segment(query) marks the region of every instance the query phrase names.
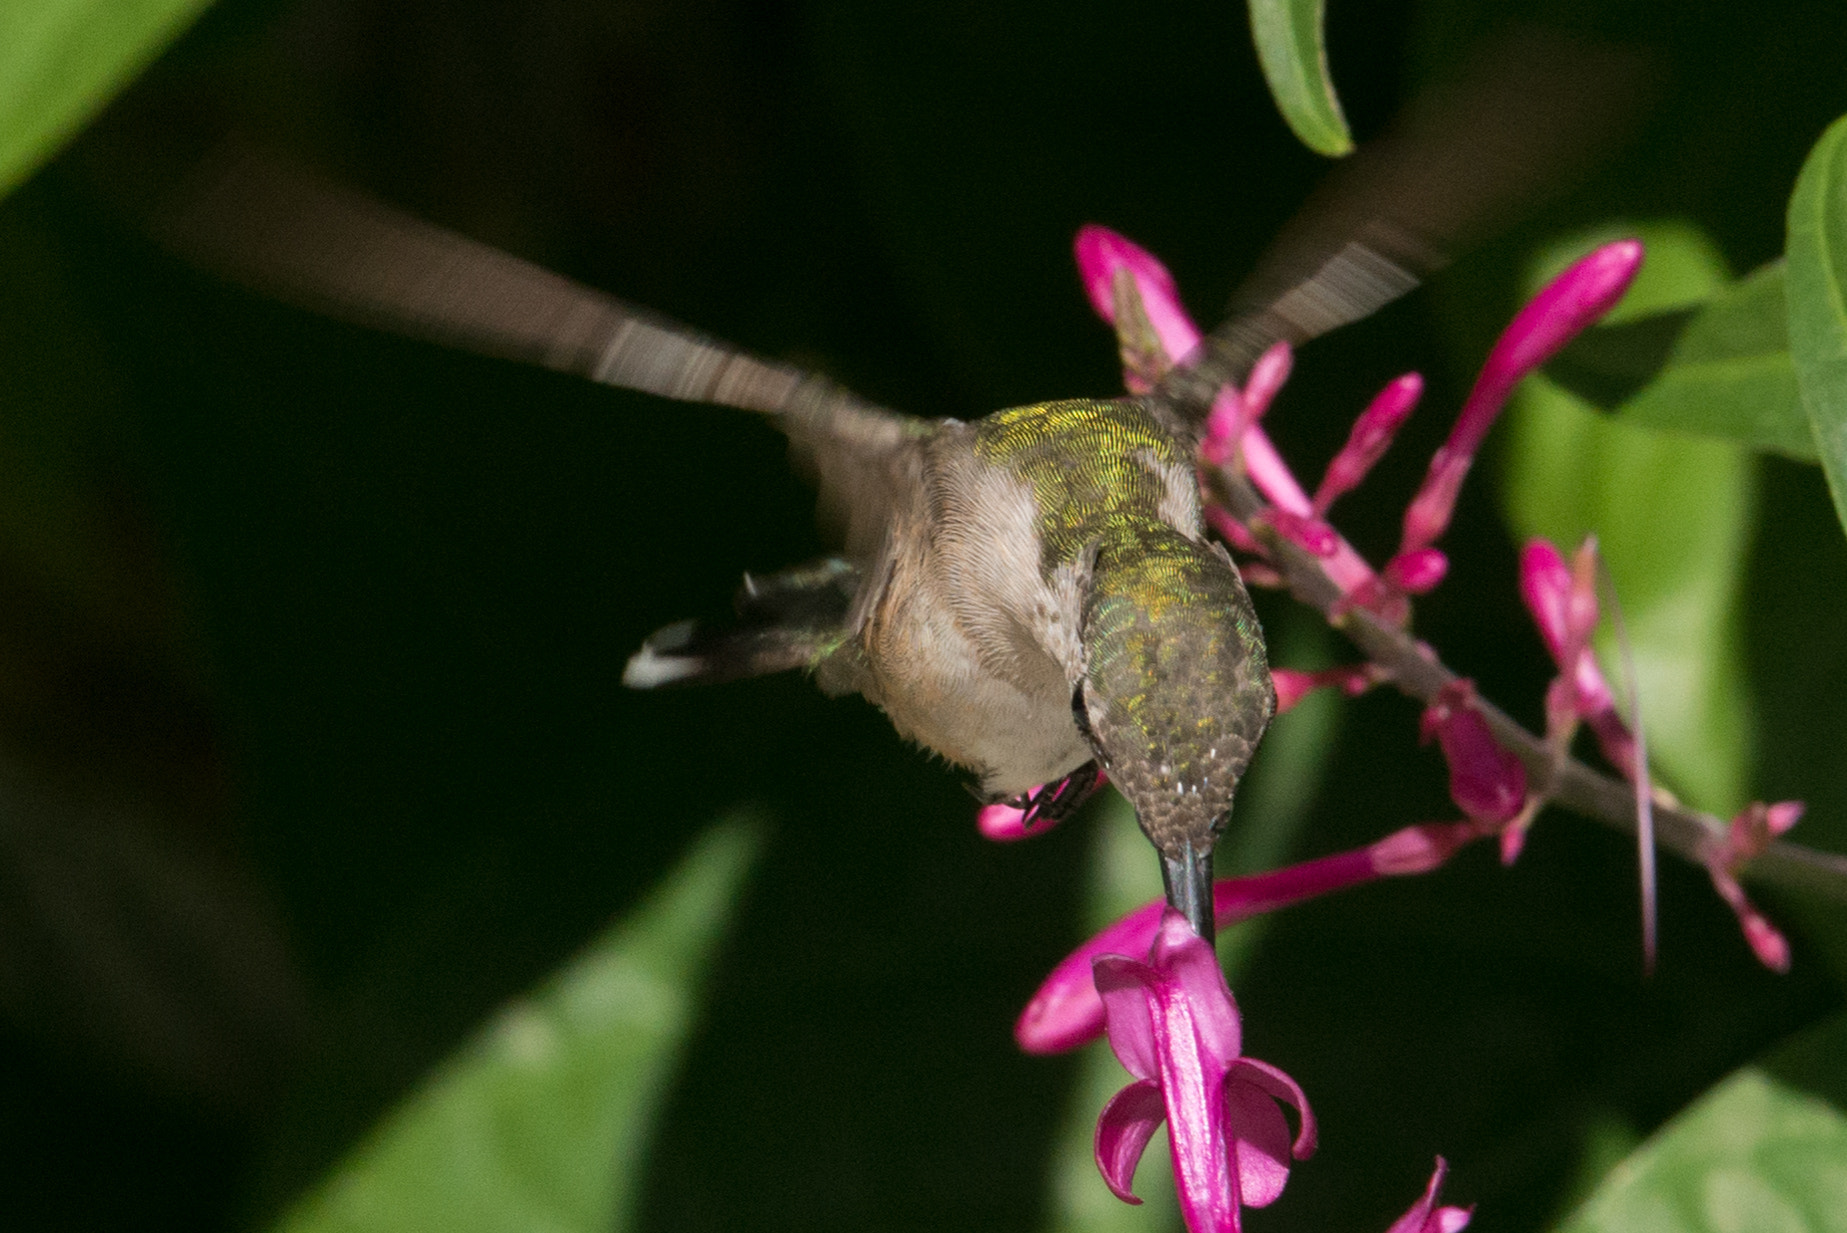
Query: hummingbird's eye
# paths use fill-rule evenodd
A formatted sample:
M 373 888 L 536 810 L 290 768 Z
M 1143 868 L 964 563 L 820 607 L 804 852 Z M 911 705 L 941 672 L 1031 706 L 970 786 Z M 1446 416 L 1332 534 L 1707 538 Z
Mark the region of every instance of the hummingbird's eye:
M 1081 736 L 1094 748 L 1096 744 L 1095 736 L 1090 726 L 1086 704 L 1084 682 L 1080 681 L 1074 689 L 1071 702 L 1073 720 Z

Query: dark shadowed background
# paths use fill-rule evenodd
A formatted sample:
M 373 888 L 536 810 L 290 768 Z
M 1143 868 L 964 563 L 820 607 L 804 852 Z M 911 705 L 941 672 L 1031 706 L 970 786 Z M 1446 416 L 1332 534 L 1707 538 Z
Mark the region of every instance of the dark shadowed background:
M 0 873 L 0 1209 L 17 1229 L 236 1229 L 264 1223 L 481 1019 L 634 904 L 713 818 L 751 804 L 772 826 L 648 1167 L 644 1229 L 1033 1229 L 1071 1063 L 1020 1056 L 1007 1029 L 1040 977 L 1076 940 L 1087 821 L 1013 848 L 980 841 L 959 778 L 899 741 L 870 706 L 827 700 L 794 675 L 701 692 L 631 694 L 618 683 L 625 657 L 659 624 L 723 607 L 741 572 L 800 561 L 823 546 L 776 432 L 740 413 L 663 403 L 335 324 L 218 284 L 156 251 L 133 223 L 132 183 L 233 127 L 439 221 L 760 351 L 822 369 L 881 402 L 935 417 L 1118 388 L 1114 340 L 1085 307 L 1068 248 L 1080 223 L 1108 223 L 1162 255 L 1205 320 L 1325 169 L 1278 121 L 1234 4 L 885 3 L 604 0 L 223 0 L 73 148 L 0 206 L 0 783 L 19 802 Z M 1324 1148 L 1255 1229 L 1382 1229 L 1441 1150 L 1484 1232 L 1543 1228 L 1580 1184 L 1586 1141 L 1612 1124 L 1644 1132 L 1767 1043 L 1839 1006 L 1843 931 L 1797 911 L 1794 974 L 1760 971 L 1700 873 L 1666 862 L 1661 971 L 1641 980 L 1630 847 L 1592 824 L 1550 814 L 1512 871 L 1480 851 L 1433 877 L 1372 888 L 1282 917 L 1238 986 L 1251 1052 L 1291 1071 L 1316 1102 Z M 1269 427 L 1311 476 L 1374 390 L 1407 368 L 1430 378 L 1424 409 L 1341 521 L 1365 552 L 1390 550 L 1400 510 L 1515 295 L 1519 267 L 1539 238 L 1609 220 L 1693 219 L 1740 273 L 1780 253 L 1788 187 L 1820 128 L 1847 106 L 1838 5 L 1337 3 L 1328 16 L 1333 74 L 1362 141 L 1425 78 L 1514 13 L 1646 51 L 1656 90 L 1627 147 L 1529 223 L 1383 316 L 1307 348 Z M 1809 800 L 1808 843 L 1847 847 L 1847 644 L 1838 633 L 1847 555 L 1815 469 L 1764 460 L 1747 621 L 1760 796 Z M 1419 632 L 1531 724 L 1550 669 L 1516 599 L 1515 552 L 1484 467 L 1461 499 L 1446 585 L 1419 608 Z M 1440 758 L 1416 746 L 1414 705 L 1385 692 L 1351 703 L 1297 858 L 1451 815 Z

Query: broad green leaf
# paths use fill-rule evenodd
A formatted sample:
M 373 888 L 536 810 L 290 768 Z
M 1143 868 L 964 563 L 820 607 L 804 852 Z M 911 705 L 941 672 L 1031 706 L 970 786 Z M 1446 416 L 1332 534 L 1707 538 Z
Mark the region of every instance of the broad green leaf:
M 0 6 L 0 196 L 18 185 L 90 119 L 204 9 L 211 0 L 12 0 Z
M 1722 290 L 1689 319 L 1657 378 L 1615 410 L 1620 419 L 1653 428 L 1728 439 L 1806 461 L 1816 460 L 1815 443 L 1799 392 L 1789 351 L 1783 263 L 1775 262 Z
M 1799 176 L 1789 204 L 1786 258 L 1789 266 L 1787 296 L 1790 345 L 1799 386 L 1821 462 L 1828 479 L 1838 517 L 1847 527 L 1847 116 L 1832 124 L 1811 152 Z
M 625 1227 L 655 1114 L 696 1011 L 698 989 L 759 843 L 757 827 L 734 821 L 712 829 L 650 898 L 531 995 L 507 1007 L 420 1089 L 397 1107 L 351 1155 L 280 1223 L 285 1233 L 374 1233 L 425 1230 L 435 1233 L 605 1233 Z
M 1290 128 L 1305 145 L 1323 155 L 1342 156 L 1353 150 L 1353 143 L 1329 75 L 1323 36 L 1324 0 L 1249 0 L 1248 9 L 1257 54 L 1270 91 Z
M 1560 1227 L 1567 1233 L 1847 1233 L 1847 1016 L 1812 1031 L 1766 1061 L 1734 1073 L 1662 1128 L 1609 1174 L 1583 1207 Z
M 1652 762 L 1682 795 L 1703 808 L 1729 813 L 1744 802 L 1751 760 L 1749 693 L 1741 650 L 1742 568 L 1755 510 L 1755 472 L 1751 453 L 1736 444 L 1665 434 L 1606 417 L 1542 377 L 1526 383 L 1510 411 L 1505 497 L 1509 522 L 1519 539 L 1543 535 L 1568 552 L 1588 534 L 1596 534 L 1620 599 L 1633 650 Z M 1615 316 L 1632 318 L 1707 298 L 1726 277 L 1718 256 L 1704 236 L 1682 225 L 1642 228 L 1649 253 L 1641 274 Z M 1606 624 L 1597 644 L 1602 665 L 1622 697 L 1620 662 Z M 1590 246 L 1589 240 L 1563 248 L 1543 264 L 1547 273 Z

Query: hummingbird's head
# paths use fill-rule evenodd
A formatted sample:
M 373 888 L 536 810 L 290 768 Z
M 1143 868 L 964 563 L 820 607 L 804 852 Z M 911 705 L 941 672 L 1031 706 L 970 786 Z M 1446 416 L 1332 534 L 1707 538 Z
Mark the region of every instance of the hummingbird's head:
M 1207 855 L 1231 806 L 1235 789 L 1275 709 L 1275 698 L 1257 618 L 1237 572 L 1221 549 L 1189 539 L 1164 523 L 1139 521 L 1112 528 L 1098 544 L 1083 613 L 1084 670 L 1073 699 L 1074 716 L 1108 775 L 1136 809 L 1141 828 L 1168 859 Z

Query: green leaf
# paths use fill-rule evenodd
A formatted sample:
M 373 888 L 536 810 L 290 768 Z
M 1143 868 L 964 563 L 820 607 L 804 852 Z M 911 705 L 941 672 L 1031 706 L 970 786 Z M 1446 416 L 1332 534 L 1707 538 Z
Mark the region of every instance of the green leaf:
M 1847 1233 L 1847 1017 L 1837 1018 L 1807 1034 L 1766 1061 L 1734 1073 L 1662 1128 L 1606 1177 L 1592 1197 L 1560 1229 L 1565 1233 Z
M 1833 123 L 1813 148 L 1799 176 L 1789 204 L 1786 256 L 1788 263 L 1788 328 L 1794 367 L 1822 467 L 1827 477 L 1838 517 L 1847 527 L 1847 116 Z
M 208 6 L 211 0 L 15 0 L 0 6 L 0 196 L 17 186 L 77 131 Z
M 286 1233 L 357 1233 L 374 1231 L 607 1233 L 625 1226 L 652 1122 L 695 1014 L 697 990 L 760 842 L 759 828 L 742 821 L 714 827 L 638 910 L 610 930 L 532 995 L 511 1005 L 384 1120 L 358 1148 L 280 1223 Z
M 1329 75 L 1323 37 L 1324 0 L 1249 0 L 1248 8 L 1254 41 L 1263 73 L 1281 113 L 1297 137 L 1311 149 L 1328 156 L 1342 156 L 1352 151 L 1353 143 Z
M 1775 262 L 1724 288 L 1697 310 L 1672 310 L 1639 320 L 1594 328 L 1569 347 L 1545 371 L 1571 392 L 1615 412 L 1622 420 L 1656 429 L 1728 439 L 1805 461 L 1816 460 L 1815 446 L 1789 352 L 1783 262 Z M 1640 379 L 1614 397 L 1598 397 L 1597 378 L 1616 385 L 1632 374 Z
M 1510 411 L 1505 490 L 1508 520 L 1518 537 L 1545 536 L 1568 552 L 1588 534 L 1596 534 L 1611 573 L 1631 639 L 1653 763 L 1683 796 L 1702 807 L 1726 814 L 1744 803 L 1752 760 L 1749 692 L 1742 654 L 1742 569 L 1755 509 L 1755 460 L 1736 444 L 1669 435 L 1608 418 L 1542 377 L 1525 384 Z M 1649 254 L 1641 274 L 1615 316 L 1634 318 L 1708 297 L 1726 276 L 1711 243 L 1691 228 L 1667 225 L 1641 229 Z M 1608 636 L 1597 643 L 1602 665 L 1622 696 L 1620 660 Z M 1592 246 L 1589 240 L 1560 248 L 1545 264 L 1549 271 Z

